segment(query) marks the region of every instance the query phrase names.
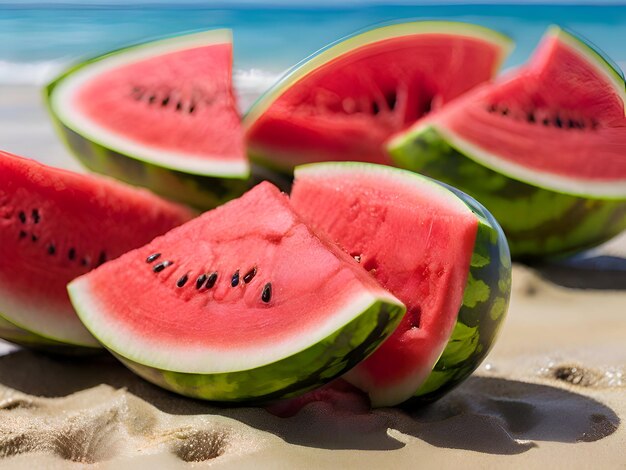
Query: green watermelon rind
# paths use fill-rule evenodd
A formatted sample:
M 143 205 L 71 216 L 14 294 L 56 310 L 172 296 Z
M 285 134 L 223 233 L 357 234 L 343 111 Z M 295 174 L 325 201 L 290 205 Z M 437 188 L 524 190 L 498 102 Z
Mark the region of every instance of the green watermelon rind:
M 58 115 L 52 102 L 53 91 L 68 77 L 87 66 L 129 51 L 137 51 L 143 48 L 151 49 L 161 44 L 174 44 L 178 41 L 186 43 L 197 38 L 206 42 L 207 38 L 220 38 L 224 40 L 231 37 L 230 30 L 212 30 L 205 32 L 170 37 L 120 48 L 106 54 L 86 59 L 69 68 L 50 82 L 44 89 L 44 100 L 56 130 L 66 145 L 85 167 L 95 172 L 108 175 L 135 185 L 146 187 L 165 197 L 183 202 L 201 209 L 209 209 L 240 195 L 250 186 L 247 180 L 250 175 L 249 166 L 247 172 L 234 174 L 214 174 L 178 168 L 175 163 L 158 162 L 114 148 L 94 136 L 85 136 L 62 120 Z
M 315 70 L 338 57 L 358 48 L 387 39 L 417 34 L 446 33 L 482 39 L 498 46 L 501 51 L 500 58 L 494 64 L 493 74 L 497 72 L 505 58 L 513 47 L 513 41 L 507 36 L 489 28 L 469 23 L 450 21 L 422 21 L 400 22 L 395 21 L 373 28 L 369 28 L 355 33 L 340 39 L 326 46 L 299 62 L 282 75 L 275 84 L 254 102 L 243 118 L 242 123 L 245 130 L 250 129 L 254 124 L 275 101 L 287 90 Z M 267 152 L 260 148 L 250 146 L 249 151 L 250 160 L 265 164 L 269 161 L 272 166 L 281 171 L 285 169 L 266 156 Z
M 246 180 L 198 175 L 166 168 L 133 158 L 85 138 L 56 119 L 57 128 L 63 140 L 85 167 L 94 172 L 111 176 L 130 184 L 148 188 L 163 197 L 181 202 L 201 210 L 211 209 L 241 195 L 250 187 L 251 183 Z
M 513 257 L 530 259 L 548 256 L 563 256 L 596 246 L 622 232 L 626 227 L 626 199 L 618 200 L 568 194 L 557 190 L 545 188 L 513 178 L 477 162 L 465 151 L 457 147 L 435 127 L 428 126 L 393 144 L 389 150 L 394 161 L 401 167 L 421 173 L 458 188 L 479 201 L 496 217 L 506 234 Z
M 430 402 L 439 398 L 458 385 L 473 373 L 483 361 L 491 349 L 506 316 L 510 298 L 512 269 L 510 253 L 507 240 L 501 227 L 491 213 L 473 198 L 453 187 L 444 185 L 471 209 L 479 220 L 475 243 L 462 304 L 457 316 L 457 322 L 444 350 L 427 379 L 410 399 L 404 403 L 408 406 Z
M 508 309 L 511 287 L 512 265 L 507 239 L 499 223 L 487 209 L 472 197 L 448 184 L 408 170 L 361 162 L 326 162 L 301 165 L 295 168 L 296 180 L 300 174 L 321 174 L 343 172 L 348 179 L 350 171 L 366 171 L 390 180 L 426 182 L 437 196 L 446 198 L 461 208 L 468 209 L 479 220 L 462 303 L 459 308 L 454 329 L 441 355 L 430 373 L 416 391 L 402 402 L 406 406 L 418 405 L 436 400 L 470 376 L 483 361 L 493 346 Z
M 235 402 L 258 403 L 295 396 L 320 386 L 343 374 L 374 351 L 377 346 L 394 331 L 405 313 L 405 307 L 397 301 L 393 302 L 389 300 L 373 299 L 366 308 L 347 323 L 337 328 L 333 333 L 300 351 L 274 362 L 246 370 L 218 373 L 189 373 L 182 371 L 166 370 L 138 362 L 115 351 L 104 338 L 99 338 L 105 347 L 130 369 L 147 380 L 164 388 L 186 396 L 219 402 Z M 81 299 L 83 295 L 80 287 L 73 287 L 71 283 L 68 289 L 71 299 L 80 318 L 97 338 L 98 332 L 90 328 L 90 318 Z

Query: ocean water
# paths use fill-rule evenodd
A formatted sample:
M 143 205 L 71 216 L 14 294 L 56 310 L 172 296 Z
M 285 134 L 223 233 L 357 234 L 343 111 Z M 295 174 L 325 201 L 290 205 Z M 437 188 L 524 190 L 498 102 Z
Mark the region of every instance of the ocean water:
M 193 6 L 176 6 L 172 1 L 172 5 L 117 6 L 113 7 L 28 6 L 17 4 L 0 4 L 0 84 L 43 84 L 67 64 L 85 57 L 143 40 L 190 31 L 224 27 L 233 29 L 235 45 L 235 77 L 238 88 L 245 92 L 259 92 L 269 86 L 279 73 L 329 43 L 361 29 L 383 22 L 405 19 L 446 19 L 472 22 L 493 28 L 512 37 L 516 42 L 516 47 L 505 66 L 513 66 L 526 60 L 549 24 L 564 25 L 584 36 L 603 50 L 623 68 L 626 63 L 626 6 L 542 5 L 440 5 L 340 7 L 306 8 L 249 7 L 213 8 Z

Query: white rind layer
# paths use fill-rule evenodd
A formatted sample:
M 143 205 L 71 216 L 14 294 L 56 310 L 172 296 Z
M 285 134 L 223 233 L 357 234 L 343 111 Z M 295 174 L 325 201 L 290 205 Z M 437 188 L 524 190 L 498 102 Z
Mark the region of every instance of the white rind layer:
M 235 348 L 231 350 L 217 349 L 186 345 L 183 337 L 177 344 L 164 344 L 126 328 L 123 322 L 114 320 L 107 312 L 107 307 L 99 302 L 97 293 L 92 293 L 88 278 L 83 276 L 71 282 L 68 286 L 69 295 L 78 314 L 85 325 L 100 341 L 105 347 L 134 362 L 153 368 L 184 373 L 213 374 L 248 370 L 264 366 L 292 356 L 321 341 L 341 329 L 375 304 L 383 302 L 404 307 L 400 301 L 382 289 L 372 292 L 364 289 L 355 296 L 345 299 L 343 305 L 336 309 L 335 313 L 313 331 L 307 331 L 263 347 Z
M 51 92 L 50 107 L 59 120 L 66 126 L 100 145 L 132 158 L 166 168 L 200 175 L 245 178 L 249 176 L 249 164 L 245 161 L 226 162 L 220 155 L 214 157 L 169 151 L 138 143 L 118 133 L 112 131 L 96 123 L 74 106 L 76 93 L 87 83 L 95 77 L 105 72 L 125 65 L 157 56 L 194 47 L 199 47 L 232 42 L 232 36 L 229 30 L 215 30 L 206 32 L 172 38 L 136 46 L 112 53 L 84 65 L 61 79 Z
M 69 312 L 58 312 L 53 310 L 50 305 L 43 304 L 34 297 L 18 299 L 15 295 L 0 285 L 0 315 L 11 324 L 21 329 L 51 340 L 73 345 L 97 348 L 101 347 L 99 343 L 82 324 L 76 316 Z

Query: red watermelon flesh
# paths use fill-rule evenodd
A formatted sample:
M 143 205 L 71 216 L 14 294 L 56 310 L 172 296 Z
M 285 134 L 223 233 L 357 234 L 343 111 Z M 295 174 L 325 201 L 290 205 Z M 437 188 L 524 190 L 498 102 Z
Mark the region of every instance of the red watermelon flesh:
M 121 153 L 171 168 L 202 174 L 245 174 L 247 169 L 242 130 L 231 81 L 232 45 L 230 34 L 223 31 L 210 32 L 159 41 L 120 50 L 81 65 L 61 80 L 54 90 L 52 98 L 52 108 L 65 124 L 76 131 Z
M 292 78 L 289 74 L 268 94 L 269 98 L 261 98 L 244 119 L 250 153 L 280 166 L 290 167 L 302 163 L 320 161 L 363 161 L 389 164 L 390 160 L 383 145 L 390 135 L 407 127 L 425 115 L 491 77 L 500 63 L 503 53 L 503 46 L 480 37 L 455 33 L 454 26 L 448 26 L 445 32 L 425 32 L 388 38 L 375 30 L 366 34 L 383 36 L 364 45 L 333 56 L 333 48 L 320 52 L 321 57 L 331 55 L 329 60 L 301 77 Z M 420 24 L 416 23 L 415 31 L 419 32 Z M 301 68 L 306 69 L 308 65 L 305 61 Z M 293 76 L 300 71 L 296 67 Z
M 486 164 L 525 181 L 543 182 L 547 185 L 584 194 L 592 194 L 596 190 L 611 193 L 612 182 L 623 196 L 626 176 L 626 129 L 624 80 L 615 69 L 590 47 L 577 38 L 556 28 L 547 34 L 529 62 L 491 85 L 486 85 L 472 91 L 436 114 L 419 123 L 417 127 L 433 125 L 465 153 Z
M 57 341 L 86 346 L 98 346 L 97 342 L 85 329 L 76 315 L 67 295 L 66 285 L 70 280 L 131 249 L 146 243 L 155 237 L 190 219 L 193 215 L 190 211 L 148 193 L 104 178 L 78 174 L 45 166 L 36 162 L 0 151 L 0 281 L 0 315 L 20 328 Z
M 278 360 L 319 341 L 376 298 L 399 302 L 381 287 L 348 256 L 335 246 L 318 238 L 294 213 L 286 196 L 265 181 L 239 198 L 203 215 L 144 246 L 74 281 L 70 286 L 73 301 L 86 325 L 108 347 L 119 355 L 137 363 L 164 370 L 206 374 L 253 369 Z M 228 399 L 236 399 L 234 390 Z M 156 252 L 160 258 L 151 260 Z
M 291 196 L 292 205 L 313 229 L 327 236 L 358 260 L 362 266 L 407 306 L 407 312 L 401 324 L 387 341 L 368 358 L 347 374 L 351 382 L 370 393 L 373 404 L 380 405 L 400 402 L 411 396 L 432 369 L 448 341 L 461 304 L 478 226 L 477 218 L 466 206 L 448 195 L 446 191 L 433 183 L 397 175 L 394 170 L 370 169 L 357 165 L 334 166 L 329 163 L 316 170 L 315 165 L 298 168 Z

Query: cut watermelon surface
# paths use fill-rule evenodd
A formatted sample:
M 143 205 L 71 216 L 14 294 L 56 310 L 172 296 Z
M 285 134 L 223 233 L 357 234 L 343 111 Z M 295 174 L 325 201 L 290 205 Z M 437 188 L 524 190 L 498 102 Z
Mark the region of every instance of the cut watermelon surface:
M 384 163 L 391 163 L 383 145 L 390 135 L 407 127 L 418 119 L 493 76 L 510 47 L 509 39 L 489 29 L 463 23 L 428 21 L 396 24 L 370 30 L 330 45 L 294 67 L 250 109 L 244 119 L 249 153 L 252 158 L 281 169 L 289 169 L 300 163 L 334 160 L 354 160 Z
M 510 261 L 506 240 L 494 219 L 472 199 L 416 174 L 383 166 L 354 163 L 328 163 L 308 165 L 296 168 L 291 201 L 297 211 L 313 229 L 333 240 L 354 258 L 386 288 L 406 304 L 407 312 L 399 327 L 372 355 L 349 372 L 344 378 L 368 393 L 374 406 L 392 406 L 415 397 L 432 400 L 465 378 L 476 368 L 488 351 L 507 308 L 510 286 Z
M 132 183 L 146 186 L 167 196 L 202 206 L 214 206 L 233 191 L 242 191 L 249 172 L 240 121 L 232 88 L 232 40 L 229 30 L 216 30 L 172 38 L 129 47 L 86 61 L 70 69 L 49 85 L 47 92 L 49 107 L 67 142 L 82 161 L 93 170 L 107 173 Z
M 48 167 L 31 160 L 0 152 L 0 259 L 0 315 L 4 320 L 0 326 L 0 337 L 22 344 L 41 347 L 69 345 L 99 347 L 98 343 L 82 325 L 71 306 L 65 285 L 72 279 L 133 248 L 140 246 L 191 218 L 193 214 L 186 209 L 163 200 L 143 190 L 139 190 L 108 180 Z
M 262 183 L 240 198 L 202 216 L 72 282 L 68 287 L 72 301 L 86 327 L 126 364 L 142 376 L 166 388 L 189 396 L 222 401 L 256 401 L 292 396 L 320 385 L 345 372 L 369 354 L 396 327 L 404 312 L 403 304 L 385 290 L 350 257 L 334 245 L 319 239 L 293 212 L 286 197 L 269 183 Z
M 493 84 L 481 86 L 416 124 L 413 128 L 391 140 L 389 147 L 397 164 L 426 174 L 456 186 L 474 196 L 489 208 L 502 224 L 516 255 L 536 255 L 560 253 L 595 245 L 626 228 L 626 118 L 625 114 L 626 94 L 624 80 L 619 70 L 587 43 L 555 26 L 549 31 L 531 59 L 525 66 L 508 74 Z

